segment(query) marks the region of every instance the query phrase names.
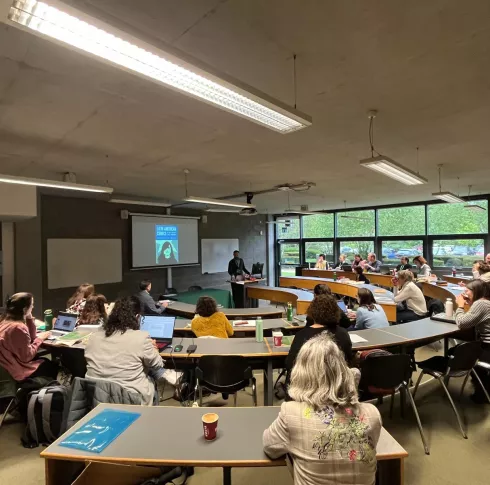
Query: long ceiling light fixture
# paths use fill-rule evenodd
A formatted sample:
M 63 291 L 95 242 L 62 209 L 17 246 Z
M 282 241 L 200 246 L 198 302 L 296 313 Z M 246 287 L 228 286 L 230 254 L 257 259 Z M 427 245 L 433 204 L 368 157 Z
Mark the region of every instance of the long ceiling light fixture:
M 450 192 L 444 191 L 444 193 L 441 189 L 441 170 L 443 165 L 441 163 L 439 166 L 438 164 L 439 186 L 439 192 L 433 193 L 432 196 L 436 198 L 444 201 L 448 203 L 463 203 L 467 202 L 465 200 Z
M 486 208 L 477 204 L 471 202 L 470 200 L 471 190 L 472 186 L 470 184 L 468 187 L 468 203 L 463 207 L 466 209 L 475 212 L 485 212 Z
M 182 200 L 186 202 L 192 203 L 196 203 L 208 205 L 239 208 L 242 209 L 255 209 L 255 205 L 248 203 L 232 202 L 234 201 L 220 199 L 208 198 L 193 196 L 188 195 L 188 186 L 187 177 L 190 172 L 188 169 L 184 169 L 185 189 L 185 196 Z M 249 199 L 247 195 L 247 200 Z
M 122 196 L 114 196 L 108 201 L 113 203 L 133 205 L 163 207 L 167 208 L 172 206 L 172 204 L 168 202 L 158 201 L 159 200 L 139 199 L 135 199 Z
M 424 184 L 428 182 L 428 180 L 419 174 L 414 172 L 391 159 L 377 152 L 374 147 L 374 120 L 378 111 L 372 110 L 368 112 L 369 122 L 369 138 L 371 153 L 371 158 L 360 160 L 360 165 L 364 167 L 375 171 L 400 182 L 406 185 L 413 185 Z
M 18 176 L 12 176 L 0 174 L 0 182 L 4 183 L 35 186 L 59 189 L 63 189 L 96 193 L 113 193 L 113 188 L 101 186 L 85 185 L 71 182 L 48 180 L 44 179 L 30 178 Z
M 183 53 L 171 53 L 176 49 L 166 46 L 164 50 L 98 20 L 55 0 L 49 0 L 49 4 L 33 0 L 16 0 L 11 5 L 7 18 L 11 23 L 42 36 L 46 36 L 60 43 L 69 45 L 84 52 L 101 58 L 108 62 L 156 82 L 250 120 L 281 133 L 289 133 L 310 126 L 312 121 L 310 117 L 244 84 L 234 80 L 225 80 L 225 76 L 212 73 L 210 68 L 200 68 L 197 61 L 185 61 Z

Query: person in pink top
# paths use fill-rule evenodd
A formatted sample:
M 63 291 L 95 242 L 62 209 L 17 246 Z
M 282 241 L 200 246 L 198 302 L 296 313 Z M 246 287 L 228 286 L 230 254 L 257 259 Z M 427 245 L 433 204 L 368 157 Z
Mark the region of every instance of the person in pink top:
M 0 316 L 0 364 L 16 381 L 20 382 L 32 377 L 41 376 L 56 378 L 58 370 L 57 364 L 51 360 L 36 358 L 39 347 L 49 336 L 51 332 L 44 332 L 36 335 L 35 323 L 32 313 L 34 306 L 34 299 L 31 293 L 17 293 L 8 299 L 4 314 Z

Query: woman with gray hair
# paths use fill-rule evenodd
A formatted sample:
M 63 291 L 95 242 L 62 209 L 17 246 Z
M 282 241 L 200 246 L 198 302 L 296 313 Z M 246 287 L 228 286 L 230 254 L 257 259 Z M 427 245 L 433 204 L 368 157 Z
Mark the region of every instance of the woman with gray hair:
M 264 453 L 274 459 L 289 453 L 293 460 L 295 485 L 318 484 L 343 484 L 374 485 L 376 469 L 376 448 L 382 425 L 380 414 L 376 407 L 367 403 L 359 403 L 354 376 L 347 365 L 342 352 L 326 331 L 307 341 L 301 348 L 292 371 L 289 393 L 293 401 L 283 403 L 279 415 L 269 428 L 263 434 Z

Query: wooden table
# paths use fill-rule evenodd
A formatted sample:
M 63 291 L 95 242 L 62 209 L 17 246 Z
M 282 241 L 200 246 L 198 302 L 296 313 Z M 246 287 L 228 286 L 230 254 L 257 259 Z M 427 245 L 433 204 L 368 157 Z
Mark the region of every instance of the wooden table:
M 101 462 L 105 463 L 161 467 L 168 466 L 221 467 L 223 471 L 223 485 L 231 485 L 231 469 L 235 467 L 265 467 L 286 466 L 285 459 L 271 460 L 263 451 L 262 437 L 263 433 L 275 419 L 279 412 L 280 407 L 234 408 L 206 408 L 150 407 L 107 404 L 100 404 L 40 454 L 45 460 L 45 469 L 46 485 L 71 485 L 75 476 L 82 471 L 88 462 Z M 63 440 L 105 409 L 117 409 L 142 414 L 138 419 L 100 453 L 93 453 L 59 446 Z M 383 427 L 376 449 L 378 464 L 377 485 L 403 485 L 404 459 L 409 455 Z M 212 411 L 219 415 L 218 438 L 212 442 L 206 442 L 203 437 L 201 415 Z
M 450 283 L 458 285 L 461 282 L 467 282 L 472 280 L 474 278 L 471 276 L 466 276 L 468 275 L 461 276 L 443 275 L 442 278 L 446 281 Z
M 265 307 L 255 308 L 224 308 L 220 310 L 230 319 L 238 318 L 249 319 L 254 319 L 260 316 L 264 319 L 273 318 L 278 318 L 282 317 L 283 309 L 270 306 Z M 181 316 L 187 318 L 194 318 L 196 311 L 196 305 L 187 303 L 177 302 L 171 302 L 166 311 L 168 314 L 172 315 Z
M 445 303 L 448 298 L 451 298 L 454 305 L 457 296 L 463 292 L 466 289 L 456 284 L 449 284 L 445 286 L 441 286 L 434 283 L 422 282 L 422 289 L 424 296 L 438 299 Z
M 261 300 L 267 300 L 280 303 L 292 303 L 293 307 L 297 307 L 299 302 L 310 304 L 309 303 L 313 300 L 314 296 L 311 292 L 284 287 L 285 285 L 281 285 L 281 287 L 259 286 L 251 286 L 247 287 L 247 297 L 249 298 Z M 288 285 L 290 286 L 297 286 L 295 285 Z
M 302 269 L 302 275 L 307 277 L 311 277 L 333 279 L 333 274 L 336 273 L 338 279 L 343 278 L 347 278 L 356 281 L 357 279 L 357 274 L 351 271 L 351 272 L 339 270 L 324 270 L 306 269 Z M 393 286 L 392 279 L 392 275 L 385 275 L 378 273 L 369 273 L 365 273 L 366 277 L 369 279 L 371 284 L 373 284 L 391 288 Z
M 302 288 L 312 289 L 318 284 L 324 284 L 328 286 L 334 294 L 356 298 L 358 293 L 358 289 L 362 287 L 371 290 L 376 298 L 380 297 L 384 299 L 389 299 L 393 302 L 380 301 L 379 303 L 385 312 L 389 322 L 396 322 L 396 305 L 394 302 L 394 294 L 386 289 L 382 294 L 376 292 L 381 290 L 377 287 L 371 284 L 357 285 L 345 283 L 326 278 L 310 277 L 301 276 L 303 277 L 280 277 L 280 287 L 296 286 Z M 309 303 L 298 302 L 297 307 L 297 313 L 300 314 L 306 313 Z

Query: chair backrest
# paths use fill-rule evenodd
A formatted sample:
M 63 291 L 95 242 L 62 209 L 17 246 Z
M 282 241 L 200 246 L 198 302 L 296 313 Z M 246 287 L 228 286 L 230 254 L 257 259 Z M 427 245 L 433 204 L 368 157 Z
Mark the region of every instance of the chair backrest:
M 442 301 L 434 298 L 435 299 L 431 299 L 427 306 L 428 310 L 428 313 L 430 316 L 436 314 L 443 313 L 445 310 L 444 305 Z
M 18 386 L 16 382 L 6 369 L 0 366 L 0 398 L 11 398 L 15 396 Z
M 378 388 L 387 389 L 396 388 L 404 382 L 408 382 L 412 373 L 410 356 L 403 354 L 394 354 L 396 355 L 374 356 L 365 359 L 361 364 L 361 382 L 363 386 L 372 386 Z
M 258 274 L 262 275 L 263 271 L 264 263 L 261 263 L 257 262 L 252 265 L 252 274 Z
M 165 290 L 165 294 L 167 295 L 172 294 L 174 294 L 178 293 L 176 288 L 170 287 Z
M 471 342 L 465 342 L 458 345 L 452 349 L 452 355 L 450 355 L 449 366 L 450 372 L 459 372 L 470 371 L 474 367 L 482 352 L 483 351 L 482 346 L 480 341 L 473 341 Z
M 188 288 L 188 291 L 198 291 L 202 290 L 202 287 L 197 285 L 193 285 Z
M 232 386 L 252 377 L 252 372 L 246 359 L 242 356 L 232 356 L 210 355 L 201 357 L 196 370 L 196 376 L 202 381 L 219 386 Z

